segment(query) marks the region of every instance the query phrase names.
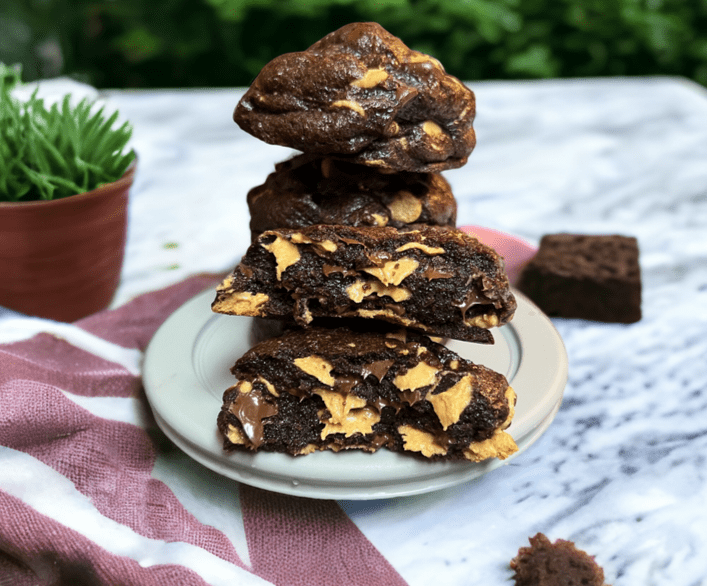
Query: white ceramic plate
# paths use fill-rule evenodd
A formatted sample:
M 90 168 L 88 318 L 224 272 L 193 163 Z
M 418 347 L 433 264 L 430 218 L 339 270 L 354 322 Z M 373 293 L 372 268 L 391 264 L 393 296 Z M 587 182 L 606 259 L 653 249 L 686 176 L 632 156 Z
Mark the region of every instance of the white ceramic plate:
M 476 478 L 511 460 L 491 459 L 481 463 L 453 462 L 431 462 L 383 450 L 372 454 L 356 451 L 335 453 L 320 452 L 301 457 L 272 453 L 225 453 L 216 426 L 223 391 L 236 381 L 228 369 L 249 347 L 252 318 L 213 314 L 209 308 L 215 294 L 210 289 L 190 300 L 165 321 L 149 344 L 144 361 L 144 385 L 158 425 L 173 442 L 192 458 L 214 471 L 247 484 L 282 493 L 315 498 L 356 499 L 377 499 L 424 493 L 448 487 Z M 514 421 L 508 430 L 520 448 L 514 457 L 526 450 L 548 427 L 559 408 L 567 376 L 567 357 L 561 338 L 549 319 L 520 293 L 515 292 L 518 302 L 516 314 L 509 325 L 494 330 L 496 343 L 489 346 L 453 341 L 447 345 L 463 357 L 505 374 L 518 396 Z

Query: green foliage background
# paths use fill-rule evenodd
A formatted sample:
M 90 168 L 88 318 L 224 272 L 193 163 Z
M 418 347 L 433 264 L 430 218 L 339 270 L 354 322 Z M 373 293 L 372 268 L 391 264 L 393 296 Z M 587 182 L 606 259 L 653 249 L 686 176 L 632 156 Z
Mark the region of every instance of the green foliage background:
M 304 49 L 329 32 L 349 22 L 374 19 L 410 46 L 439 58 L 449 72 L 465 80 L 627 75 L 682 75 L 707 86 L 707 0 L 110 0 L 0 0 L 9 4 L 0 10 L 0 62 L 22 63 L 25 80 L 62 74 L 71 76 L 101 88 L 238 86 L 248 85 L 266 62 L 279 54 Z

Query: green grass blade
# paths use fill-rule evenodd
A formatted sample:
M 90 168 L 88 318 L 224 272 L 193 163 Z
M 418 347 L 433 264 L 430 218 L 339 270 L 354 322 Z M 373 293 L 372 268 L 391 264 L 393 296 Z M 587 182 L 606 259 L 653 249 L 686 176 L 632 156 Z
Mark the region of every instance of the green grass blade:
M 96 109 L 96 104 L 85 98 L 75 106 L 71 105 L 70 95 L 66 95 L 59 104 L 46 107 L 43 100 L 37 97 L 37 89 L 24 103 L 11 97 L 9 90 L 10 83 L 0 67 L 0 201 L 13 201 L 64 197 L 93 189 L 99 185 L 119 179 L 136 156 L 133 151 L 124 152 L 133 132 L 127 121 L 118 128 L 113 128 L 119 117 L 117 110 L 109 116 L 105 116 L 105 106 Z

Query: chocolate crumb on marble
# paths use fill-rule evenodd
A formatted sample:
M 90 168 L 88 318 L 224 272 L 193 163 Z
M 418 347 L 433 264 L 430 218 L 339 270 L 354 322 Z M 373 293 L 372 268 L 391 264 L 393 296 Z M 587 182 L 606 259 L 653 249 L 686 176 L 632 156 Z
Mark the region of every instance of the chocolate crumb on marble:
M 233 118 L 240 127 L 260 140 L 309 153 L 344 157 L 353 162 L 391 171 L 436 172 L 464 165 L 476 142 L 473 124 L 475 113 L 475 94 L 455 77 L 447 74 L 438 60 L 410 48 L 375 22 L 348 24 L 324 37 L 306 50 L 280 55 L 264 66 L 236 107 Z
M 511 290 L 501 257 L 492 249 L 471 236 L 452 228 L 424 225 L 415 230 L 400 230 L 390 227 L 361 227 L 314 225 L 299 230 L 285 229 L 264 232 L 248 249 L 239 264 L 217 289 L 212 311 L 219 313 L 292 320 L 304 328 L 316 317 L 339 318 L 359 318 L 381 320 L 420 331 L 428 335 L 491 344 L 494 338 L 488 329 L 509 323 L 516 308 L 516 301 Z
M 251 189 L 247 194 L 252 241 L 263 231 L 279 228 L 299 228 L 316 224 L 363 226 L 391 226 L 400 228 L 413 224 L 423 224 L 455 226 L 457 205 L 449 183 L 439 173 L 383 173 L 378 169 L 326 157 L 299 155 L 277 164 L 264 183 Z
M 513 417 L 515 394 L 503 375 L 469 361 L 423 335 L 403 330 L 387 332 L 315 327 L 302 330 L 292 330 L 254 346 L 237 361 L 231 371 L 239 381 L 223 393 L 223 405 L 218 417 L 218 427 L 223 436 L 225 450 L 260 450 L 302 455 L 317 451 L 355 449 L 373 453 L 384 447 L 393 451 L 413 454 L 429 459 L 480 461 L 493 457 L 503 459 L 518 451 L 512 437 L 505 431 Z
M 641 320 L 641 296 L 642 290 L 637 238 L 620 235 L 586 235 L 561 233 L 543 235 L 537 253 L 522 270 L 517 286 L 550 317 L 577 318 L 604 322 L 633 323 Z
M 570 541 L 559 539 L 552 543 L 543 533 L 539 533 L 529 539 L 531 547 L 521 547 L 517 555 L 509 564 L 514 573 L 515 586 L 605 586 L 603 569 L 595 562 L 594 557 L 576 548 L 574 543 Z

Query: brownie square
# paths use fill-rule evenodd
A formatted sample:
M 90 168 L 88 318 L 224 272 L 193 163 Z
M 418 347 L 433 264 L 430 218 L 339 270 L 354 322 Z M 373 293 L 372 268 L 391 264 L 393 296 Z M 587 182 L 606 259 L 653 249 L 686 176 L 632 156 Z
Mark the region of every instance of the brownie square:
M 586 235 L 562 233 L 543 236 L 537 253 L 522 270 L 517 288 L 531 299 L 550 317 L 577 318 L 602 322 L 633 323 L 641 320 L 641 281 L 637 238 L 619 235 Z

